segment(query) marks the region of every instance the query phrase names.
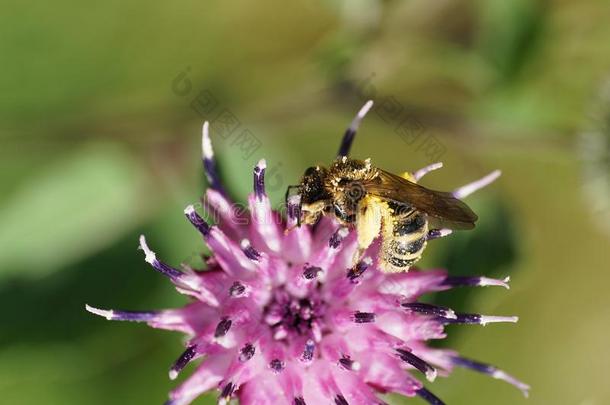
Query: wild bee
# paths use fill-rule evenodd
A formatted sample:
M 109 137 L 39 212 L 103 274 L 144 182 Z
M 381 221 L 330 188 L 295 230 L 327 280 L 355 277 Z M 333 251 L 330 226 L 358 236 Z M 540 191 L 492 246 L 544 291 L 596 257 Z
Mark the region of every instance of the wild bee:
M 287 191 L 287 201 L 291 190 L 297 189 L 300 201 L 299 224 L 315 224 L 322 215 L 332 215 L 343 225 L 356 227 L 358 246 L 357 260 L 377 237 L 381 236 L 380 268 L 387 272 L 397 272 L 408 271 L 411 266 L 420 259 L 429 239 L 440 236 L 439 229 L 429 229 L 430 222 L 439 228 L 462 229 L 472 229 L 477 218 L 476 214 L 463 202 L 450 193 L 431 190 L 416 184 L 419 176 L 409 173 L 399 176 L 373 166 L 370 160 L 357 160 L 346 157 L 359 123 L 366 112 L 367 102 L 346 133 L 338 157 L 328 168 L 322 166 L 308 167 L 298 185 L 289 187 Z

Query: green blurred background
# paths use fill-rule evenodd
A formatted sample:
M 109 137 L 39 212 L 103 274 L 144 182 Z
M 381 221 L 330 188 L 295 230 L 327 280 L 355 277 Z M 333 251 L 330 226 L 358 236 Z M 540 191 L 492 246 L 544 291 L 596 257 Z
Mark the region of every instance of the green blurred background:
M 202 196 L 205 184 L 200 165 L 200 126 L 226 109 L 241 122 L 234 135 L 214 138 L 221 172 L 232 193 L 243 201 L 251 185 L 251 167 L 263 156 L 274 171 L 267 180 L 275 203 L 309 163 L 326 163 L 334 156 L 342 132 L 367 97 L 396 102 L 413 138 L 433 140 L 443 147 L 444 169 L 426 177 L 424 185 L 447 190 L 499 168 L 505 173 L 497 183 L 467 200 L 481 216 L 478 229 L 436 242 L 427 251 L 424 266 L 445 266 L 454 274 L 511 275 L 512 290 L 479 287 L 430 298 L 462 311 L 521 316 L 518 325 L 449 326 L 449 338 L 441 345 L 457 348 L 466 356 L 494 363 L 532 385 L 529 401 L 505 383 L 462 370 L 427 386 L 449 404 L 545 404 L 598 405 L 610 403 L 608 340 L 610 313 L 608 260 L 610 256 L 610 12 L 609 1 L 451 0 L 281 2 L 277 1 L 85 2 L 20 2 L 7 0 L 0 15 L 0 193 L 0 404 L 161 404 L 176 383 L 167 379 L 167 369 L 181 351 L 181 336 L 133 324 L 108 322 L 84 312 L 84 304 L 138 310 L 178 306 L 185 302 L 162 277 L 149 268 L 136 248 L 138 235 L 145 232 L 152 248 L 170 263 L 189 261 L 204 249 L 197 234 L 183 217 L 182 209 Z M 397 172 L 431 163 L 429 153 L 397 132 L 397 118 L 388 118 L 381 109 L 368 114 L 354 146 L 354 156 L 371 157 L 379 166 Z M 245 128 L 261 142 L 250 155 L 234 139 Z M 201 113 L 202 96 L 214 99 L 214 110 Z M 424 404 L 418 399 L 389 398 L 390 403 Z M 195 404 L 215 404 L 212 394 Z

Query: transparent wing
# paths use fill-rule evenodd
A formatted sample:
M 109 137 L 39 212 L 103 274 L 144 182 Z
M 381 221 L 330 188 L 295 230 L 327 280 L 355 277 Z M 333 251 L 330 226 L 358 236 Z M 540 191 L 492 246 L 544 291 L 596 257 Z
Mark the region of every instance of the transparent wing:
M 428 189 L 394 174 L 378 169 L 379 175 L 373 179 L 364 183 L 363 186 L 366 192 L 384 199 L 394 201 L 411 205 L 418 210 L 423 212 L 438 219 L 440 223 L 454 229 L 470 229 L 474 228 L 474 224 L 478 217 L 465 203 L 446 192 L 441 192 Z

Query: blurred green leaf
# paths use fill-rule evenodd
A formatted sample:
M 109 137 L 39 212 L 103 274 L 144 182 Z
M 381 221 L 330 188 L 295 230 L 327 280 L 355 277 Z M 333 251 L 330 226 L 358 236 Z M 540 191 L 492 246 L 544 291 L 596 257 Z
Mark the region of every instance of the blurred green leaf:
M 499 82 L 508 81 L 517 75 L 530 56 L 534 56 L 534 51 L 544 26 L 546 14 L 545 1 L 515 0 L 511 1 L 497 0 L 488 0 L 480 3 L 482 12 L 482 28 L 479 34 L 479 39 L 482 53 L 487 60 L 497 69 Z
M 143 202 L 144 177 L 130 155 L 116 145 L 99 145 L 90 145 L 74 152 L 51 165 L 44 167 L 0 206 L 0 247 L 0 276 L 15 274 L 43 275 L 82 258 L 106 245 L 141 221 L 149 210 Z

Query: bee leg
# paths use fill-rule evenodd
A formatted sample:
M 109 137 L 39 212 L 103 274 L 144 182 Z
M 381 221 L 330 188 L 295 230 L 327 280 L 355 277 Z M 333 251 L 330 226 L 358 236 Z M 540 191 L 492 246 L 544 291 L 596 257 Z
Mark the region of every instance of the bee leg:
M 367 196 L 358 203 L 358 213 L 356 221 L 356 226 L 358 242 L 358 248 L 354 258 L 354 264 L 359 261 L 366 250 L 380 233 L 381 229 L 383 211 L 381 206 L 374 197 Z

